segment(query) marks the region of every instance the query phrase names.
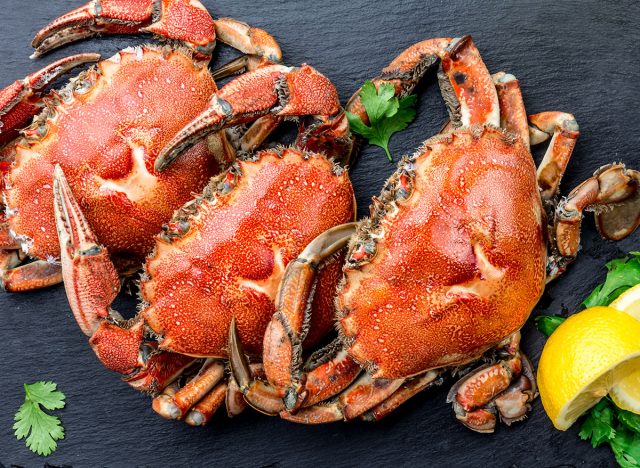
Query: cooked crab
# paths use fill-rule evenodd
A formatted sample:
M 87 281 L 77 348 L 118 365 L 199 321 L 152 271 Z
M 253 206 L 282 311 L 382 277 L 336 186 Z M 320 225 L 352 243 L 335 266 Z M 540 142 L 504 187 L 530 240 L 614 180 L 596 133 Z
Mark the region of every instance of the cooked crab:
M 51 285 L 60 281 L 59 250 L 53 215 L 52 179 L 54 166 L 58 164 L 62 167 L 90 225 L 112 255 L 121 274 L 134 272 L 153 245 L 153 237 L 175 210 L 203 189 L 210 177 L 229 165 L 235 157 L 235 148 L 223 133 L 216 134 L 192 148 L 174 167 L 162 173 L 152 169 L 159 151 L 184 125 L 205 109 L 210 97 L 216 90 L 214 79 L 245 69 L 253 69 L 281 59 L 279 45 L 266 32 L 229 18 L 213 20 L 197 0 L 134 1 L 130 0 L 96 0 L 55 20 L 36 35 L 33 43 L 37 56 L 68 42 L 99 33 L 105 34 L 150 32 L 169 42 L 162 46 L 147 46 L 126 49 L 82 73 L 61 91 L 44 94 L 44 86 L 74 67 L 100 58 L 94 54 L 83 54 L 60 60 L 0 91 L 0 162 L 2 203 L 6 204 L 0 224 L 0 282 L 8 291 L 18 291 Z M 208 68 L 216 37 L 246 54 L 212 73 Z M 262 119 L 237 142 L 245 150 L 259 145 L 277 123 L 274 119 Z M 32 124 L 19 135 L 19 131 L 37 114 Z M 22 264 L 27 257 L 34 261 Z
M 230 331 L 230 361 L 234 376 L 248 402 L 259 410 L 297 422 L 312 424 L 357 418 L 379 420 L 421 390 L 440 382 L 447 370 L 463 376 L 448 394 L 457 418 L 474 431 L 493 432 L 498 417 L 507 424 L 524 418 L 537 391 L 531 365 L 519 349 L 520 331 L 543 292 L 546 282 L 556 277 L 576 256 L 583 210 L 595 210 L 600 232 L 606 239 L 619 239 L 632 233 L 640 221 L 640 173 L 618 164 L 606 165 L 564 199 L 557 200 L 558 186 L 579 133 L 574 116 L 553 111 L 526 117 L 517 79 L 507 74 L 490 75 L 470 37 L 431 40 L 414 45 L 395 59 L 376 82 L 391 82 L 401 95 L 412 89 L 425 70 L 440 60 L 439 82 L 452 119 L 447 131 L 427 140 L 413 156 L 404 158 L 371 205 L 371 216 L 359 223 L 336 228 L 318 237 L 287 268 L 279 291 L 278 308 L 265 332 L 263 362 L 267 383 L 252 377 L 236 332 Z M 313 299 L 314 266 L 348 243 L 349 250 L 336 297 L 338 338 L 329 346 L 313 354 L 303 367 L 303 344 L 308 330 L 313 330 L 313 313 L 304 305 Z M 550 139 L 550 145 L 536 173 L 529 146 Z M 357 98 L 350 107 L 360 108 Z
M 327 229 L 354 220 L 356 200 L 346 171 L 323 154 L 305 149 L 325 145 L 335 119 L 344 121 L 334 86 L 310 66 L 295 68 L 273 65 L 244 74 L 220 89 L 212 98 L 210 107 L 200 117 L 201 125 L 187 127 L 177 135 L 193 146 L 192 137 L 273 114 L 277 118 L 310 116 L 314 123 L 301 131 L 304 146 L 264 150 L 251 157 L 238 159 L 228 170 L 210 181 L 200 196 L 184 205 L 155 241 L 154 253 L 147 259 L 140 289 L 141 310 L 133 319 L 126 321 L 109 308 L 119 289 L 117 273 L 104 248 L 84 216 L 59 165 L 56 169 L 54 187 L 56 219 L 60 242 L 63 277 L 71 308 L 82 330 L 90 337 L 90 345 L 105 366 L 123 375 L 134 388 L 155 394 L 153 409 L 169 419 L 185 419 L 191 425 L 204 425 L 225 400 L 229 415 L 236 415 L 245 405 L 237 387 L 224 376 L 229 325 L 233 316 L 250 353 L 260 356 L 265 327 L 274 312 L 277 289 L 287 264 L 315 237 Z M 313 331 L 306 342 L 316 344 L 333 324 L 333 295 L 343 258 L 324 261 L 311 306 L 314 312 Z M 187 154 L 183 153 L 177 162 L 163 159 L 163 163 L 178 165 Z M 343 141 L 349 141 L 348 127 L 344 127 Z M 185 383 L 195 367 L 199 372 Z

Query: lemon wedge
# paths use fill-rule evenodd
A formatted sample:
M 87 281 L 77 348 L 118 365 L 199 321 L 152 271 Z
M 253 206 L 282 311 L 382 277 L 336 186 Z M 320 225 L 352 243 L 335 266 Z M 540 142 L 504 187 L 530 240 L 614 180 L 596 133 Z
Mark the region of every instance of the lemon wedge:
M 626 291 L 610 304 L 609 307 L 625 312 L 640 321 L 640 283 Z
M 640 414 L 640 368 L 622 379 L 613 386 L 610 392 L 611 398 L 618 407 L 625 410 Z M 627 290 L 609 305 L 613 308 L 624 312 L 640 320 L 640 284 Z
M 610 396 L 614 403 L 620 408 L 640 415 L 640 368 L 622 379 L 613 386 L 610 392 Z
M 539 363 L 537 375 L 539 390 L 544 409 L 557 429 L 566 430 L 586 411 L 593 406 L 603 397 L 622 379 L 640 368 L 640 321 L 623 312 L 607 307 L 593 307 L 573 315 L 560 325 L 549 338 L 543 350 Z

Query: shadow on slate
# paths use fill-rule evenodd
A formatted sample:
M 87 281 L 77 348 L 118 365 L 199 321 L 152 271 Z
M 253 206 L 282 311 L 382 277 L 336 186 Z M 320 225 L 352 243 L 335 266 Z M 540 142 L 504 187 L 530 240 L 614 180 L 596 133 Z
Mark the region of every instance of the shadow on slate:
M 162 420 L 150 409 L 150 400 L 127 386 L 98 363 L 72 317 L 62 286 L 22 295 L 0 294 L 1 381 L 3 394 L 0 410 L 0 464 L 39 467 L 47 463 L 58 466 L 339 466 L 407 466 L 412 465 L 529 467 L 552 466 L 611 466 L 614 460 L 606 448 L 595 450 L 577 438 L 577 427 L 565 433 L 554 431 L 537 400 L 528 421 L 509 428 L 501 426 L 493 436 L 475 434 L 458 425 L 445 401 L 446 387 L 419 395 L 386 420 L 375 425 L 358 422 L 317 427 L 294 425 L 249 411 L 232 421 L 219 414 L 204 430 Z M 490 70 L 511 72 L 520 79 L 529 112 L 564 110 L 575 114 L 583 131 L 562 186 L 565 194 L 602 164 L 616 159 L 640 167 L 637 110 L 640 106 L 638 55 L 640 4 L 629 0 L 605 5 L 597 0 L 516 2 L 416 1 L 391 2 L 354 0 L 234 2 L 203 2 L 216 16 L 231 16 L 267 29 L 280 41 L 287 64 L 310 63 L 331 78 L 339 90 L 343 102 L 367 79 L 373 77 L 401 50 L 412 43 L 430 37 L 472 34 Z M 0 0 L 0 40 L 3 44 L 0 74 L 0 86 L 5 86 L 55 59 L 79 51 L 101 52 L 106 58 L 128 44 L 145 42 L 135 38 L 103 38 L 69 46 L 35 62 L 28 60 L 32 35 L 50 20 L 80 4 L 73 0 L 30 3 Z M 23 400 L 22 384 L 40 380 L 54 380 L 67 397 L 67 407 L 59 413 L 67 433 L 54 454 L 45 459 L 32 454 L 12 434 L 13 415 Z M 604 262 L 638 248 L 639 233 L 620 243 L 601 242 L 590 219 L 585 222 L 582 255 L 564 276 L 550 286 L 535 313 L 558 313 L 564 306 L 571 312 L 604 276 Z M 396 161 L 438 130 L 447 116 L 433 79 L 422 88 L 417 120 L 408 129 L 392 138 L 391 149 Z M 377 193 L 394 168 L 379 148 L 366 147 L 352 173 L 361 216 L 367 214 L 369 197 Z M 529 321 L 523 331 L 523 348 L 537 364 L 544 340 Z

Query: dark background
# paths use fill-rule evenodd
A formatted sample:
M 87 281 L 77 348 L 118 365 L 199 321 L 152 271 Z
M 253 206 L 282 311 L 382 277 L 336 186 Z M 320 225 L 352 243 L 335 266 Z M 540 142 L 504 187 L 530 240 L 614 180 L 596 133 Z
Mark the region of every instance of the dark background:
M 606 448 L 595 450 L 577 438 L 577 427 L 563 434 L 554 430 L 537 399 L 529 420 L 509 428 L 501 426 L 493 436 L 472 433 L 457 423 L 445 401 L 446 387 L 419 395 L 381 424 L 343 423 L 320 427 L 305 427 L 248 412 L 231 421 L 220 414 L 204 429 L 164 421 L 151 411 L 149 398 L 134 391 L 98 363 L 70 313 L 62 286 L 17 296 L 0 293 L 0 370 L 2 394 L 0 409 L 0 462 L 5 465 L 42 466 L 46 461 L 56 465 L 91 466 L 174 465 L 275 466 L 369 465 L 514 466 L 611 466 L 614 460 Z M 335 82 L 343 101 L 408 45 L 429 37 L 472 34 L 491 71 L 507 70 L 520 79 L 529 113 L 561 109 L 575 114 L 583 132 L 562 185 L 564 194 L 606 162 L 618 160 L 640 167 L 638 125 L 639 32 L 640 4 L 632 1 L 606 3 L 599 1 L 489 2 L 331 0 L 327 1 L 270 1 L 204 1 L 214 15 L 234 17 L 267 29 L 280 41 L 287 64 L 311 63 Z M 16 2 L 0 0 L 0 86 L 5 86 L 59 57 L 80 51 L 99 51 L 106 57 L 127 45 L 143 42 L 133 37 L 97 39 L 67 47 L 43 59 L 30 62 L 30 41 L 35 32 L 50 20 L 80 4 L 73 0 Z M 22 383 L 52 379 L 67 396 L 67 407 L 59 413 L 67 432 L 57 451 L 47 459 L 34 455 L 13 437 L 12 419 L 23 398 Z M 604 276 L 604 262 L 640 247 L 638 233 L 618 244 L 600 241 L 590 217 L 585 223 L 582 255 L 566 274 L 549 287 L 533 315 L 576 310 L 580 302 Z M 417 121 L 393 139 L 391 148 L 396 160 L 438 130 L 447 116 L 432 79 L 422 89 Z M 368 201 L 394 169 L 379 148 L 367 147 L 352 173 L 361 216 L 367 213 Z M 524 329 L 523 347 L 536 364 L 545 339 L 529 322 Z M 119 307 L 132 309 L 131 301 Z

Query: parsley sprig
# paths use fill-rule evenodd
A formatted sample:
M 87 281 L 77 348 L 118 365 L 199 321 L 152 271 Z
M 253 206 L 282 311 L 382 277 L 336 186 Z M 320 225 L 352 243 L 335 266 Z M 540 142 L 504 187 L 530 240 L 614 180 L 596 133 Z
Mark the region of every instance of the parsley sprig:
M 393 85 L 388 83 L 382 83 L 376 88 L 372 81 L 366 81 L 362 87 L 359 94 L 371 125 L 367 126 L 360 117 L 348 111 L 347 116 L 352 131 L 368 140 L 369 143 L 383 148 L 390 162 L 392 158 L 388 146 L 390 139 L 393 134 L 406 128 L 411 121 L 415 118 L 417 97 L 413 95 L 407 96 L 401 99 L 395 96 L 395 89 Z
M 57 440 L 64 439 L 64 430 L 58 417 L 46 413 L 42 408 L 49 410 L 56 410 L 65 407 L 65 395 L 61 392 L 56 390 L 56 383 L 40 381 L 32 384 L 24 384 L 25 400 L 14 417 L 15 423 L 13 427 L 15 436 L 19 440 L 26 438 L 26 446 L 35 453 L 45 457 L 57 449 Z
M 606 443 L 609 445 L 619 465 L 623 468 L 640 468 L 640 415 L 618 408 L 609 398 L 605 397 L 591 409 L 583 421 L 579 435 L 584 440 L 589 440 L 594 448 Z M 607 306 L 628 289 L 640 283 L 640 252 L 632 252 L 631 257 L 614 260 L 606 264 L 608 272 L 604 283 L 598 285 L 582 304 L 585 308 L 597 306 Z M 566 318 L 554 315 L 536 317 L 535 321 L 538 329 L 549 337 Z

